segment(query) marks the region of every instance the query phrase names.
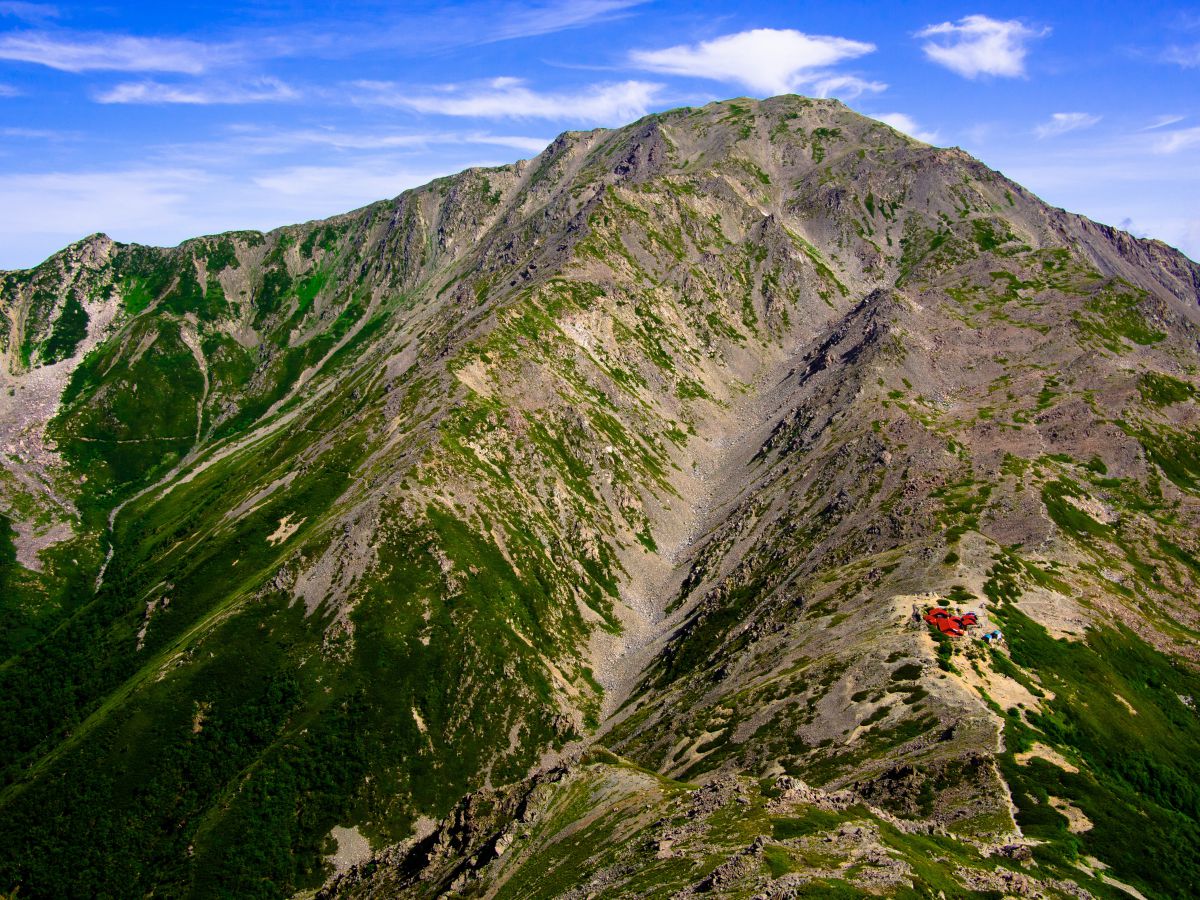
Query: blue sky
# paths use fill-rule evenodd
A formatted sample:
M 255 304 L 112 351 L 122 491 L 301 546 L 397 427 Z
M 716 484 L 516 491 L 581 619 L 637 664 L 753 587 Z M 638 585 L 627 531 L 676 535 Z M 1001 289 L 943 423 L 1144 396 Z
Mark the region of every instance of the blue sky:
M 0 0 L 0 268 L 30 266 L 82 235 L 101 230 L 119 240 L 170 245 L 190 236 L 241 227 L 266 228 L 339 213 L 468 166 L 498 164 L 534 155 L 561 130 L 620 124 L 652 111 L 728 98 L 788 92 L 834 97 L 933 144 L 961 146 L 1053 203 L 1174 245 L 1200 260 L 1200 7 L 1173 3 L 832 3 L 593 0 L 433 3 L 178 0 L 49 4 Z

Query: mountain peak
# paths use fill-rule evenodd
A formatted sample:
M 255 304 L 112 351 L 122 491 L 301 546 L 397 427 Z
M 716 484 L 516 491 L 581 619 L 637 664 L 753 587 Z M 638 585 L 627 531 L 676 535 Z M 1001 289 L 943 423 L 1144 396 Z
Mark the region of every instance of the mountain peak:
M 781 895 L 791 891 L 1110 895 L 1114 878 L 1149 896 L 1177 896 L 1196 880 L 1200 722 L 1194 714 L 1200 515 L 1200 267 L 1170 249 L 1053 208 L 959 149 L 934 149 L 832 101 L 786 96 L 667 111 L 620 128 L 564 133 L 532 161 L 453 175 L 338 217 L 274 230 L 205 236 L 165 250 L 88 237 L 34 270 L 0 275 L 1 416 L 0 627 L 0 883 L 33 895 L 346 896 Z M 1133 819 L 1156 852 L 1126 840 Z

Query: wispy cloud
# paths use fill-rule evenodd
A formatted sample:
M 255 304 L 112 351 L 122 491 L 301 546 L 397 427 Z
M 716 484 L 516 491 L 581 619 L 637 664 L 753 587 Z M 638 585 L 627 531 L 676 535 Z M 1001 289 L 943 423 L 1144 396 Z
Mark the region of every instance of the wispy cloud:
M 1182 121 L 1187 117 L 1183 115 L 1172 114 L 1162 115 L 1155 118 L 1151 123 L 1140 130 L 1147 131 L 1154 130 L 1172 125 Z
M 1200 43 L 1189 45 L 1171 45 L 1163 54 L 1163 60 L 1185 68 L 1193 68 L 1200 67 Z
M 370 15 L 354 16 L 342 10 L 316 27 L 310 26 L 274 36 L 290 55 L 311 54 L 336 58 L 385 49 L 412 55 L 427 55 L 452 49 L 543 36 L 624 18 L 650 0 L 476 0 L 452 4 L 378 4 L 381 8 Z
M 156 72 L 196 75 L 237 63 L 303 56 L 343 58 L 364 52 L 388 50 L 426 53 L 461 47 L 545 35 L 620 17 L 648 0 L 563 0 L 556 2 L 473 3 L 427 11 L 341 17 L 317 24 L 311 22 L 271 31 L 243 29 L 223 41 L 204 41 L 174 36 L 138 36 L 107 32 L 87 32 L 45 28 L 12 32 L 0 36 L 0 59 L 24 62 L 74 73 L 95 71 Z M 0 0 L 0 13 L 37 23 L 58 14 L 55 6 Z
M 530 137 L 515 135 L 483 135 L 468 135 L 460 136 L 462 142 L 506 147 L 534 154 L 539 153 L 549 145 L 552 139 L 546 138 Z
M 883 82 L 865 79 L 854 75 L 821 74 L 816 76 L 809 82 L 802 82 L 798 87 L 814 96 L 822 98 L 834 96 L 852 100 L 868 93 L 879 93 L 885 91 L 889 85 Z
M 22 92 L 14 86 L 4 83 L 0 83 L 0 98 L 8 98 L 20 96 Z
M 1074 131 L 1092 127 L 1101 120 L 1101 116 L 1080 112 L 1061 112 L 1052 114 L 1049 120 L 1034 129 L 1035 134 L 1042 139 L 1059 136 Z
M 1019 77 L 1024 75 L 1028 41 L 1049 34 L 1049 29 L 1034 29 L 1017 20 L 998 20 L 979 14 L 963 17 L 956 23 L 946 22 L 928 26 L 916 34 L 917 38 L 929 38 L 922 48 L 928 59 L 967 78 L 989 75 L 1003 77 Z
M 556 0 L 556 2 L 535 3 L 530 5 L 500 4 L 496 12 L 500 13 L 501 21 L 493 28 L 484 33 L 480 42 L 487 43 L 517 38 L 538 36 L 580 27 L 619 17 L 635 7 L 645 4 L 649 0 Z
M 260 173 L 227 173 L 197 168 L 156 165 L 86 171 L 0 174 L 0 208 L 22 210 L 21 217 L 0 217 L 0 267 L 27 264 L 88 233 L 103 231 L 118 239 L 175 243 L 197 234 L 216 233 L 235 228 L 267 228 L 339 213 L 387 197 L 468 165 L 491 165 L 497 161 L 479 157 L 455 162 L 408 165 L 390 156 L 364 156 L 346 164 L 274 167 Z
M 429 4 L 370 4 L 380 8 L 369 14 L 356 17 L 341 8 L 317 28 L 298 30 L 281 38 L 297 53 L 317 53 L 324 56 L 338 57 L 369 50 L 389 49 L 424 55 L 458 47 L 477 46 L 542 36 L 624 18 L 650 0 L 466 0 L 455 3 Z
M 266 129 L 256 126 L 236 126 L 229 139 L 221 142 L 196 145 L 176 145 L 162 148 L 169 158 L 194 163 L 220 164 L 249 156 L 286 155 L 312 152 L 313 148 L 322 148 L 341 153 L 392 151 L 425 151 L 435 147 L 499 146 L 534 153 L 540 152 L 550 143 L 550 138 L 505 134 L 496 135 L 483 131 L 457 132 L 453 131 L 433 132 L 349 131 L 334 128 L 280 129 Z
M 78 134 L 47 129 L 38 129 L 22 127 L 5 127 L 0 130 L 0 136 L 10 138 L 40 141 L 57 141 L 78 139 Z
M 0 2 L 0 16 L 11 17 L 27 22 L 38 23 L 60 17 L 60 10 L 53 5 L 29 2 Z
M 31 232 L 51 232 L 81 236 L 91 231 L 128 228 L 144 222 L 162 223 L 183 218 L 184 210 L 175 208 L 204 180 L 203 174 L 195 171 L 166 169 L 159 167 L 144 167 L 117 171 L 29 173 L 0 175 L 0 200 L 7 209 L 22 209 L 25 228 Z M 7 222 L 0 222 L 0 234 L 14 231 Z
M 95 99 L 102 104 L 175 104 L 198 105 L 238 104 L 294 100 L 300 98 L 300 92 L 275 78 L 263 78 L 251 83 L 242 85 L 182 85 L 148 81 L 120 84 L 96 94 Z
M 592 85 L 574 91 L 540 92 L 529 87 L 523 79 L 501 77 L 480 83 L 443 85 L 418 91 L 389 82 L 357 82 L 360 102 L 412 109 L 419 112 L 458 117 L 529 119 L 536 118 L 565 121 L 612 124 L 644 116 L 660 88 L 657 84 L 635 80 L 613 83 Z
M 431 173 L 413 178 L 400 178 L 386 167 L 365 159 L 353 165 L 304 165 L 292 166 L 259 175 L 252 179 L 253 185 L 272 194 L 293 198 L 304 203 L 312 203 L 314 199 L 321 201 L 324 206 L 336 210 L 393 196 L 404 188 L 430 180 L 435 175 Z
M 920 141 L 931 144 L 936 143 L 939 137 L 936 131 L 931 132 L 921 129 L 917 122 L 909 115 L 904 113 L 895 112 L 872 116 L 876 119 L 903 133 Z
M 1154 145 L 1155 152 L 1162 154 L 1172 154 L 1195 147 L 1200 147 L 1200 126 L 1166 132 L 1157 136 Z
M 693 44 L 677 45 L 657 50 L 631 51 L 629 58 L 633 65 L 650 71 L 701 78 L 742 85 L 761 94 L 777 94 L 815 88 L 820 93 L 838 92 L 851 97 L 867 91 L 882 91 L 887 85 L 829 71 L 833 65 L 874 52 L 874 44 L 834 36 L 810 35 L 792 29 L 752 29 Z
M 166 72 L 195 75 L 239 57 L 242 52 L 232 44 L 219 45 L 178 38 L 152 38 L 102 34 L 59 36 L 41 32 L 18 32 L 0 35 L 0 59 L 32 63 L 67 72 L 78 73 L 91 71 Z

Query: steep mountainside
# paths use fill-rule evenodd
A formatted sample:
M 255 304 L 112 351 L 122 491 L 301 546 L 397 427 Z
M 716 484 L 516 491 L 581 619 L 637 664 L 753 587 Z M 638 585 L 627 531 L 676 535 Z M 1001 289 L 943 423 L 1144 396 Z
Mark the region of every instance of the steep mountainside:
M 1200 890 L 1200 448 L 1200 267 L 1174 251 L 1053 208 L 960 151 L 930 148 L 832 102 L 790 96 L 671 111 L 620 129 L 564 134 L 532 162 L 459 174 L 327 222 L 197 239 L 167 250 L 86 238 L 31 271 L 0 273 L 0 887 L 28 896 L 513 896 L 804 896 L 1015 894 L 1174 897 Z M 976 609 L 1004 643 L 937 636 L 912 614 L 936 602 Z

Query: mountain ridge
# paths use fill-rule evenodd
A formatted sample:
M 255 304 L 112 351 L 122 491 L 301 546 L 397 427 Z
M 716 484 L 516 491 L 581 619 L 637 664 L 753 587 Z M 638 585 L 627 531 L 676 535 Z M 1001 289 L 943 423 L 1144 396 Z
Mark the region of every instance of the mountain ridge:
M 341 892 L 406 891 L 557 896 L 595 876 L 606 891 L 784 891 L 808 884 L 898 892 L 1031 879 L 1043 890 L 1109 893 L 1088 852 L 1149 894 L 1192 882 L 1188 748 L 1200 735 L 1186 710 L 1196 673 L 1170 659 L 1194 658 L 1197 513 L 1196 370 L 1200 268 L 1176 252 L 1052 208 L 960 151 L 931 149 L 831 102 L 785 97 L 671 111 L 620 129 L 564 133 L 536 160 L 449 177 L 342 216 L 268 232 L 204 236 L 164 251 L 86 238 L 35 269 L 1 276 L 6 520 L 14 528 L 0 693 L 5 698 L 3 878 L 38 897 L 129 884 L 175 896 L 274 895 L 318 887 L 337 869 Z M 1009 648 L 939 642 L 909 622 L 913 605 L 985 602 Z M 1136 810 L 1184 848 L 1141 864 L 1116 844 L 1105 810 Z M 569 864 L 579 883 L 552 878 L 562 847 L 549 825 L 589 835 L 594 821 L 615 821 L 626 836 Z M 65 877 L 48 808 L 96 836 Z M 530 818 L 488 818 L 541 762 L 558 780 L 534 779 Z M 381 854 L 353 872 L 324 858 L 348 828 Z M 648 855 L 632 797 L 684 830 Z M 806 830 L 867 835 L 861 848 L 816 863 Z M 941 836 L 965 866 L 921 869 L 924 830 Z M 1138 748 L 1136 769 L 1114 756 L 1115 739 Z M 1023 846 L 1031 862 L 970 848 Z M 737 826 L 735 847 L 717 832 L 735 807 Z M 1169 733 L 1179 748 L 1141 743 Z

